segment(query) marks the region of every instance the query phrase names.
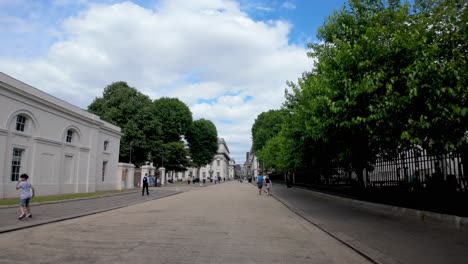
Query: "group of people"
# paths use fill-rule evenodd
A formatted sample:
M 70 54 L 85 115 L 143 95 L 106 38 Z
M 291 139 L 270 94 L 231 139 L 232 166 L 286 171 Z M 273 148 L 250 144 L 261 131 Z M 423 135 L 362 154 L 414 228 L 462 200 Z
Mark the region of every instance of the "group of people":
M 270 194 L 270 190 L 272 186 L 272 182 L 268 175 L 263 176 L 261 171 L 259 171 L 258 174 L 257 179 L 257 183 L 259 194 L 260 195 L 262 194 L 262 190 L 265 185 L 266 192 L 268 197 Z
M 262 175 L 262 171 L 259 171 L 258 174 L 257 179 L 257 183 L 259 194 L 260 195 L 262 194 L 262 190 L 264 186 L 265 187 L 267 194 L 268 197 L 270 194 L 270 190 L 272 186 L 272 182 L 268 175 L 268 174 L 264 176 Z M 292 186 L 293 181 L 293 177 L 291 172 L 287 172 L 289 173 L 286 176 L 286 184 L 287 188 L 291 188 Z

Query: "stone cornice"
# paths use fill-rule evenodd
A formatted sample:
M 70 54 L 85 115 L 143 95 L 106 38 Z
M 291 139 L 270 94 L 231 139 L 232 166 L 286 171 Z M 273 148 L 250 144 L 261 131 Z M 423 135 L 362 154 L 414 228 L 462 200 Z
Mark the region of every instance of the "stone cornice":
M 104 132 L 111 135 L 112 136 L 116 136 L 121 137 L 122 134 L 119 127 L 119 130 L 112 129 L 108 127 L 104 126 L 99 127 L 102 129 L 101 132 Z
M 120 127 L 111 124 L 100 119 L 100 117 L 62 100 L 33 87 L 0 72 L 0 86 L 17 95 L 28 98 L 48 108 L 51 108 L 74 117 L 85 121 L 89 123 L 120 135 Z
M 0 128 L 0 135 L 8 135 L 8 130 Z
M 221 155 L 225 156 L 228 161 L 230 160 L 230 159 L 229 155 L 224 152 L 218 152 L 217 155 Z
M 44 138 L 36 137 L 34 140 L 39 143 L 45 144 L 53 146 L 60 147 L 62 146 L 62 142 L 57 141 Z

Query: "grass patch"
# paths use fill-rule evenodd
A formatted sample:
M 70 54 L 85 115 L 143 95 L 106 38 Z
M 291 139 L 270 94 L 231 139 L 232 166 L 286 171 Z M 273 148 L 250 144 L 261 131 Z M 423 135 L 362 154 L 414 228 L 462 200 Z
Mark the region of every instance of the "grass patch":
M 32 204 L 36 203 L 51 202 L 57 201 L 70 200 L 84 198 L 89 198 L 105 196 L 110 195 L 122 194 L 134 192 L 134 190 L 127 190 L 119 191 L 116 190 L 112 191 L 103 191 L 87 193 L 79 193 L 65 194 L 46 196 L 37 196 L 31 199 Z M 4 199 L 0 199 L 0 206 L 15 205 L 19 205 L 19 198 L 8 198 Z

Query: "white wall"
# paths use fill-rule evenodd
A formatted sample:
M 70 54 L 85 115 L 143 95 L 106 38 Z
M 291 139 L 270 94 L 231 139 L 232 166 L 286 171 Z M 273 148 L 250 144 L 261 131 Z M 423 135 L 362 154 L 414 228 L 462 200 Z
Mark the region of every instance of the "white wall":
M 49 195 L 65 193 L 86 192 L 92 192 L 98 190 L 118 189 L 121 184 L 120 179 L 116 177 L 117 166 L 120 143 L 120 128 L 103 121 L 97 116 L 65 102 L 12 78 L 0 72 L 0 127 L 0 198 L 18 196 L 15 186 L 16 182 L 11 180 L 12 161 L 13 149 L 18 148 L 24 149 L 21 161 L 20 173 L 26 173 L 30 176 L 30 180 L 36 188 L 38 195 Z M 16 131 L 16 125 L 18 114 L 27 117 L 25 131 Z M 68 129 L 74 132 L 72 143 L 66 142 L 67 133 Z M 107 162 L 104 178 L 102 177 L 104 160 Z M 109 142 L 108 148 L 104 151 L 104 140 Z

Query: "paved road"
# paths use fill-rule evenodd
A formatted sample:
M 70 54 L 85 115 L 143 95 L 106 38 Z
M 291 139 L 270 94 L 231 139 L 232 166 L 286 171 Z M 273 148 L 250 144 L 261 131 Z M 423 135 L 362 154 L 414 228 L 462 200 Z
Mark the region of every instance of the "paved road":
M 126 207 L 97 214 L 6 233 L 0 234 L 0 263 L 168 263 L 302 263 L 369 263 L 364 258 L 292 212 L 274 198 L 265 195 L 259 196 L 253 185 L 231 182 L 229 183 L 209 186 L 205 188 L 192 188 L 188 191 L 160 199 L 150 200 Z M 38 215 L 40 208 L 35 208 Z
M 384 214 L 350 205 L 333 199 L 327 199 L 311 191 L 298 188 L 287 189 L 282 185 L 276 184 L 272 191 L 273 195 L 293 210 L 311 222 L 328 231 L 353 246 L 363 251 L 374 259 L 382 263 L 428 264 L 451 263 L 468 264 L 468 229 L 460 230 L 444 224 L 426 223 L 416 219 L 394 215 Z
M 362 208 L 358 208 L 318 196 L 313 192 L 297 188 L 287 189 L 280 185 L 275 185 L 273 189 L 273 196 L 308 221 L 323 229 L 369 256 L 379 263 L 387 264 L 398 263 L 468 263 L 468 231 L 451 228 L 446 226 L 423 222 L 398 216 L 384 215 Z M 190 185 L 179 184 L 168 187 L 154 189 L 151 196 L 140 197 L 139 192 L 132 194 L 62 203 L 34 206 L 34 218 L 22 222 L 16 220 L 17 208 L 0 208 L 0 232 L 67 219 L 137 203 L 192 190 L 215 190 L 228 187 L 223 184 L 205 188 L 198 188 L 200 185 Z M 255 189 L 251 184 L 228 183 L 240 187 L 239 193 L 246 193 L 245 186 Z M 187 205 L 201 204 L 195 199 L 186 201 Z M 220 205 L 234 210 L 229 203 L 224 204 L 217 198 Z M 229 195 L 236 194 L 235 189 L 222 191 Z M 183 263 L 199 263 L 192 259 Z M 204 206 L 199 208 L 203 212 L 208 209 Z M 308 260 L 303 263 L 316 263 Z M 209 207 L 216 209 L 219 203 L 214 206 Z M 0 264 L 3 259 L 0 253 Z M 246 205 L 248 209 L 255 210 Z M 253 192 L 249 191 L 250 197 Z

